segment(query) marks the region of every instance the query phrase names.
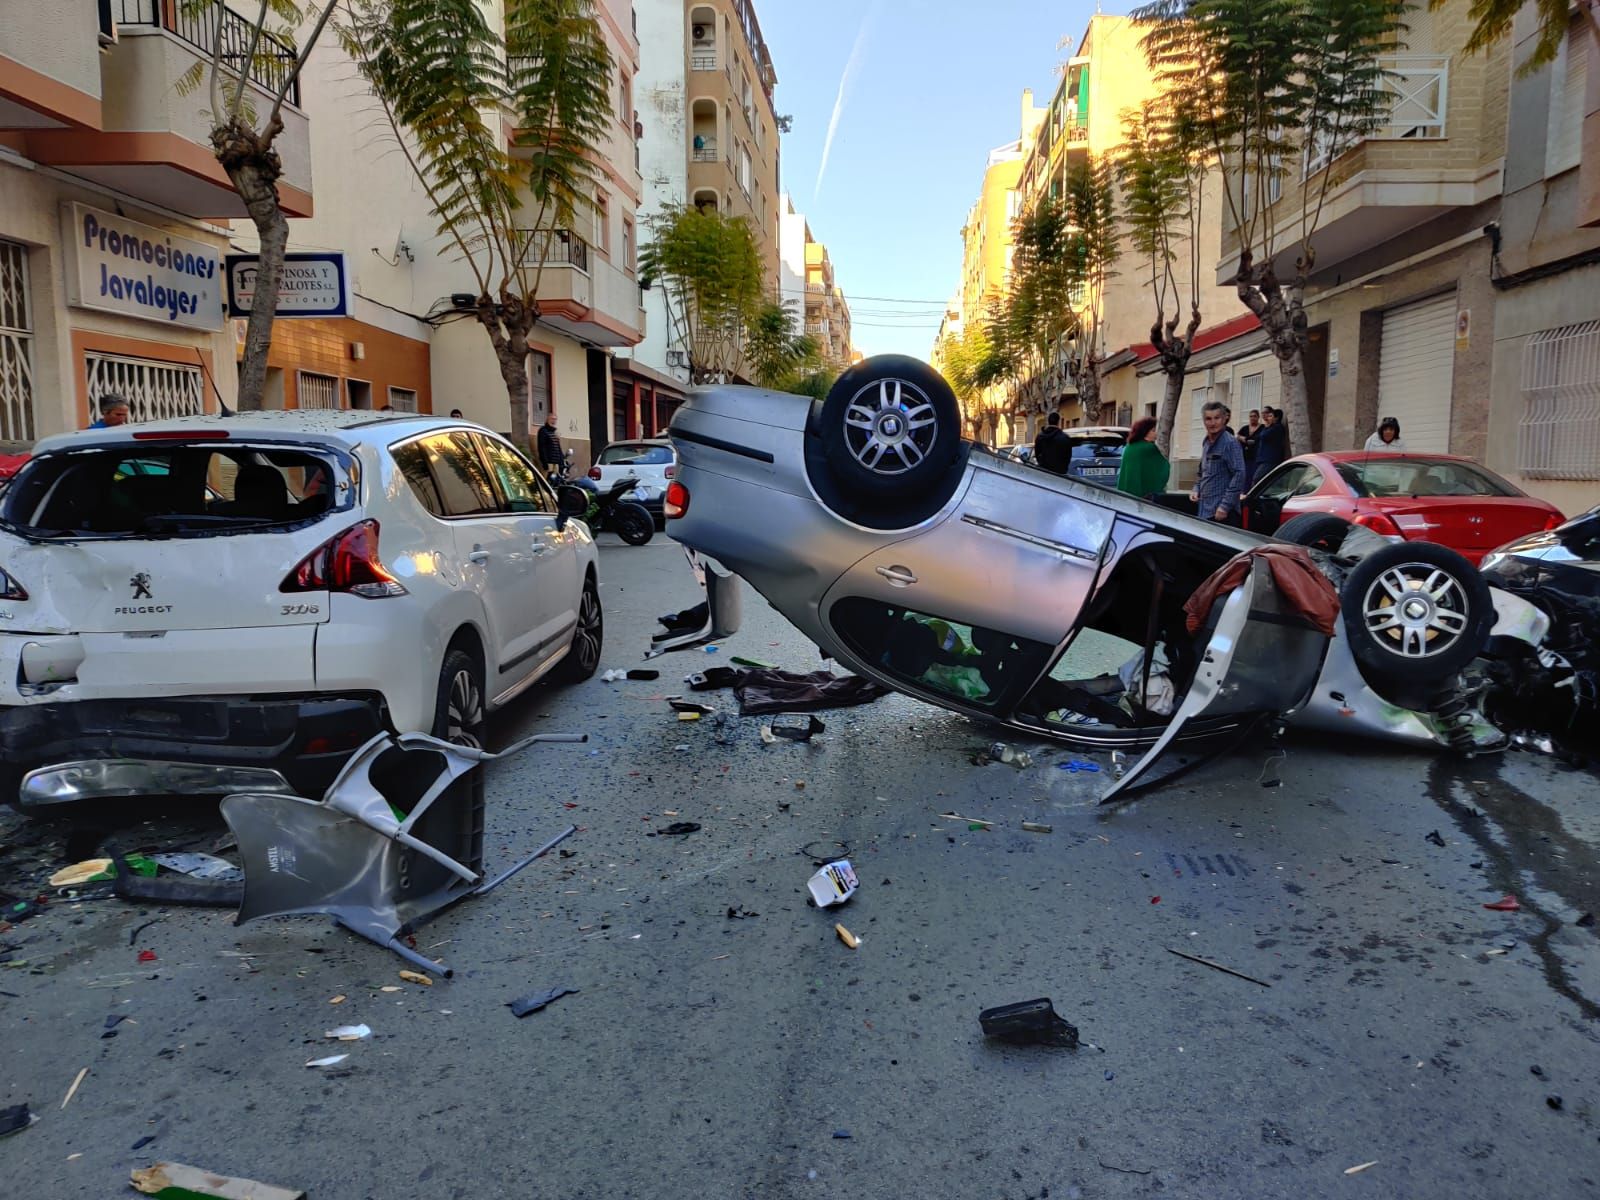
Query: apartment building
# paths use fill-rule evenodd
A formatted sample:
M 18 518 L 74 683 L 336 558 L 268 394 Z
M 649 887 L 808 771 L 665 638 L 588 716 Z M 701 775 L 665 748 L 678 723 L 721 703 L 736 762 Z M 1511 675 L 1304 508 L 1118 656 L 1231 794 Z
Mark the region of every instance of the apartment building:
M 837 284 L 831 259 L 826 246 L 815 239 L 807 218 L 795 210 L 791 198 L 786 193 L 780 197 L 780 301 L 801 319 L 802 331 L 816 340 L 824 360 L 840 370 L 853 360 L 850 308 L 844 292 Z
M 1149 66 L 1141 42 L 1148 29 L 1126 16 L 1092 15 L 1074 54 L 1067 62 L 1032 142 L 1027 145 L 1019 186 L 1024 208 L 1044 198 L 1062 199 L 1071 167 L 1113 160 L 1126 140 L 1125 123 L 1144 103 L 1160 95 L 1160 85 Z M 1141 361 L 1140 346 L 1147 344 L 1155 310 L 1148 263 L 1139 261 L 1124 238 L 1121 256 L 1098 298 L 1103 359 L 1100 412 L 1084 412 L 1070 378 L 1061 369 L 1049 374 L 1045 410 L 1055 406 L 1066 424 L 1127 423 L 1150 407 L 1139 377 L 1132 369 Z M 1220 244 L 1220 183 L 1209 185 L 1201 209 L 1205 219 L 1200 229 L 1202 262 L 1215 262 Z M 1209 279 L 1201 294 L 1201 308 L 1209 321 L 1221 322 L 1236 314 L 1239 303 L 1231 288 L 1211 287 Z M 1173 247 L 1180 263 L 1188 257 L 1187 242 L 1182 239 Z
M 488 334 L 468 313 L 478 283 L 454 245 L 438 232 L 438 221 L 404 157 L 397 152 L 380 106 L 337 41 L 328 37 L 313 50 L 301 81 L 304 103 L 312 118 L 311 154 L 321 187 L 314 215 L 291 221 L 290 251 L 342 250 L 350 277 L 355 319 L 281 320 L 275 325 L 268 375 L 268 406 L 393 409 L 445 413 L 458 408 L 469 419 L 509 433 L 510 404 Z M 640 53 L 627 0 L 599 0 L 595 11 L 613 60 L 611 117 L 595 156 L 594 192 L 580 201 L 569 225 L 534 228 L 540 209 L 529 195 L 520 210 L 535 248 L 529 264 L 538 271 L 540 319 L 531 336 L 528 370 L 529 423 L 536 428 L 554 411 L 563 443 L 584 467 L 609 434 L 612 355 L 641 341 L 646 320 L 637 273 L 639 177 L 632 87 Z M 514 155 L 521 137 L 508 115 L 501 130 Z M 253 229 L 235 221 L 235 243 L 253 246 Z
M 1306 292 L 1310 345 L 1306 365 L 1312 430 L 1321 448 L 1343 449 L 1361 445 L 1383 417 L 1397 418 L 1408 448 L 1487 458 L 1495 295 L 1491 280 L 1491 243 L 1482 230 L 1498 216 L 1506 151 L 1510 46 L 1504 41 L 1473 57 L 1463 51 L 1472 27 L 1468 0 L 1453 0 L 1434 11 L 1421 1 L 1407 10 L 1401 44 L 1382 59 L 1389 116 L 1371 135 L 1332 160 L 1312 144 L 1275 187 L 1274 219 L 1281 229 L 1297 228 L 1303 196 L 1332 173 L 1315 241 L 1316 261 Z M 1260 334 L 1239 340 L 1237 358 L 1212 364 L 1204 381 L 1191 381 L 1189 413 L 1180 413 L 1180 429 L 1197 427 L 1196 404 L 1211 396 L 1228 399 L 1235 413 L 1279 401 L 1279 369 Z M 1240 249 L 1236 231 L 1224 229 L 1217 281 L 1226 284 L 1236 272 Z M 1298 245 L 1283 244 L 1277 259 L 1280 273 L 1291 275 Z
M 1493 337 L 1493 366 L 1488 392 L 1487 465 L 1571 515 L 1600 503 L 1600 48 L 1593 19 L 1579 8 L 1571 21 L 1557 62 L 1525 75 L 1518 73 L 1531 54 L 1536 26 L 1531 8 L 1518 14 L 1511 38 L 1504 196 L 1489 243 L 1494 300 L 1493 321 L 1478 320 L 1475 335 Z
M 647 48 L 635 84 L 643 189 L 640 210 L 644 241 L 648 241 L 650 220 L 668 208 L 692 203 L 748 219 L 761 249 L 771 295 L 781 296 L 780 122 L 773 106 L 776 74 L 751 0 L 637 0 L 634 8 L 640 41 Z M 640 346 L 618 362 L 613 413 L 614 436 L 647 436 L 663 430 L 690 383 L 689 357 L 669 314 L 661 288 L 647 291 L 647 332 Z
M 212 411 L 235 400 L 234 334 L 224 315 L 223 260 L 230 248 L 228 223 L 245 212 L 211 151 L 205 91 L 183 95 L 176 83 L 198 61 L 210 61 L 215 11 L 196 13 L 159 0 L 0 0 L 0 440 L 23 441 L 88 425 L 93 401 L 108 391 L 128 397 L 136 420 Z M 297 90 L 291 89 L 277 146 L 285 172 L 278 188 L 286 211 L 305 216 L 312 207 L 311 123 Z M 269 57 L 250 71 L 249 90 L 257 106 L 268 105 L 296 48 L 274 42 Z M 224 37 L 237 35 L 236 14 L 222 13 Z

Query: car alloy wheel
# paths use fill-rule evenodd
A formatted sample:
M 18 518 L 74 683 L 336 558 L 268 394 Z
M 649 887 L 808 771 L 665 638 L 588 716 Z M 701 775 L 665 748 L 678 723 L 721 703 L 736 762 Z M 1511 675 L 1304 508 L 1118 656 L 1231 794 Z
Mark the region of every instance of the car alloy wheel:
M 1429 563 L 1407 563 L 1398 564 L 1381 572 L 1368 587 L 1362 601 L 1362 615 L 1370 635 L 1389 643 L 1392 651 L 1407 659 L 1426 659 L 1448 651 L 1465 635 L 1470 623 L 1467 598 L 1459 582 L 1449 573 Z
M 571 652 L 584 675 L 592 674 L 598 665 L 602 647 L 601 639 L 602 619 L 598 594 L 591 588 L 585 588 L 580 604 L 578 619 Z
M 455 744 L 475 748 L 482 748 L 482 728 L 485 721 L 482 690 L 468 667 L 459 667 L 450 680 L 446 713 L 445 740 Z
M 865 470 L 879 475 L 896 476 L 916 468 L 932 451 L 938 436 L 938 422 L 933 404 L 913 383 L 895 378 L 885 378 L 864 388 L 849 401 L 844 416 L 846 445 L 851 455 Z

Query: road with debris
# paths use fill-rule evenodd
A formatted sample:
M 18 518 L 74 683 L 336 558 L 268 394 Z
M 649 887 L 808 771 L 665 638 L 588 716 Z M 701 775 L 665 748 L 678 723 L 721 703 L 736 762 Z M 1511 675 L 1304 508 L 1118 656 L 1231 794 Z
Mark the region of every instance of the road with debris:
M 1032 767 L 971 762 L 998 734 L 898 696 L 821 715 L 828 728 L 811 743 L 763 743 L 757 718 L 680 723 L 664 701 L 685 675 L 738 654 L 810 671 L 817 653 L 752 594 L 743 632 L 717 650 L 665 657 L 662 679 L 537 689 L 495 723 L 498 742 L 534 731 L 588 732 L 589 745 L 538 747 L 488 775 L 490 869 L 575 823 L 580 832 L 489 897 L 458 907 L 418 933 L 418 948 L 457 970 L 428 987 L 400 978 L 405 963 L 313 916 L 234 927 L 230 913 L 56 897 L 0 937 L 0 1109 L 27 1102 L 37 1122 L 0 1143 L 8 1194 L 57 1198 L 123 1195 L 131 1170 L 167 1159 L 337 1200 L 368 1197 L 901 1197 L 1336 1196 L 1475 1197 L 1592 1195 L 1600 1178 L 1600 933 L 1579 919 L 1600 909 L 1600 792 L 1594 776 L 1530 754 L 1471 762 L 1300 739 L 1235 754 L 1127 804 L 1097 809 L 1106 774 L 1063 768 L 1075 755 L 1031 744 Z M 679 548 L 661 537 L 643 548 L 605 547 L 606 668 L 636 666 L 658 614 L 697 598 Z M 50 873 L 94 851 L 100 830 L 0 815 L 0 891 L 47 896 Z M 980 1009 L 1046 996 L 1087 1043 L 1076 1050 L 986 1043 Z M 225 831 L 214 811 L 168 804 L 121 822 L 125 848 L 209 849 Z M 809 908 L 805 881 L 834 854 L 849 854 L 861 888 L 841 909 Z M 529 991 L 576 989 L 520 1020 L 507 1005 Z M 365 1023 L 372 1036 L 338 1043 L 326 1031 Z M 689 835 L 650 836 L 678 821 L 701 826 Z M 698 697 L 736 714 L 728 692 Z M 1485 908 L 1509 893 L 1519 911 Z

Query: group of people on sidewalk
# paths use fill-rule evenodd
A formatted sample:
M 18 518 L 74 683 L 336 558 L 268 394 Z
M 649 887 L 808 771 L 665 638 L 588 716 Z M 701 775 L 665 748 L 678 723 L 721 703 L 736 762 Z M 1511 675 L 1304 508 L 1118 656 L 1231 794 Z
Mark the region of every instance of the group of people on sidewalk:
M 1246 427 L 1235 433 L 1229 424 L 1231 410 L 1224 404 L 1213 400 L 1202 407 L 1205 435 L 1201 450 L 1199 475 L 1189 495 L 1200 518 L 1222 523 L 1239 524 L 1243 498 L 1255 484 L 1290 456 L 1282 410 L 1270 407 L 1250 411 Z M 1120 463 L 1117 490 L 1142 498 L 1152 498 L 1165 491 L 1171 475 L 1171 465 L 1156 444 L 1157 419 L 1146 416 L 1132 426 Z M 1405 449 L 1397 419 L 1385 417 L 1363 447 L 1370 452 L 1400 452 Z M 1051 413 L 1051 424 L 1059 425 L 1059 418 Z

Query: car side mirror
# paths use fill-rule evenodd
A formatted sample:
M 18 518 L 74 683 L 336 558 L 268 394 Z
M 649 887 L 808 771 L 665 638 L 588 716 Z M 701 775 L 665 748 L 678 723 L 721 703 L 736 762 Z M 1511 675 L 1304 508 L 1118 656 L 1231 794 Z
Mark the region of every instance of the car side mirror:
M 590 501 L 589 493 L 583 489 L 572 485 L 564 485 L 557 490 L 558 515 L 565 519 L 582 518 L 587 512 Z

